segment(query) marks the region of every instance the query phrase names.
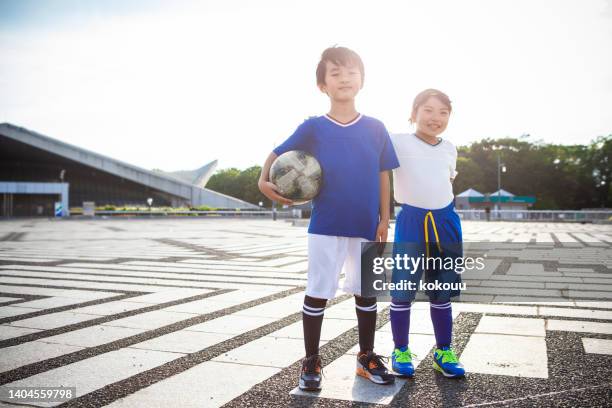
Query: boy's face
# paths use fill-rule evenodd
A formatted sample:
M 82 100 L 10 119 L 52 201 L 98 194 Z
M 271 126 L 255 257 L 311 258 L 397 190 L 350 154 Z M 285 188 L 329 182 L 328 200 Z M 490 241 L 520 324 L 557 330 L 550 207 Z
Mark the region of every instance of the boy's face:
M 360 69 L 356 66 L 352 65 L 346 66 L 338 65 L 327 60 L 326 65 L 325 84 L 319 84 L 320 90 L 328 95 L 333 101 L 341 102 L 353 100 L 361 88 L 362 86 L 362 82 Z
M 417 130 L 422 134 L 432 137 L 436 137 L 443 132 L 446 128 L 449 120 L 450 112 L 449 108 L 435 97 L 430 97 L 427 101 L 418 107 L 416 114 L 412 119 L 416 124 Z

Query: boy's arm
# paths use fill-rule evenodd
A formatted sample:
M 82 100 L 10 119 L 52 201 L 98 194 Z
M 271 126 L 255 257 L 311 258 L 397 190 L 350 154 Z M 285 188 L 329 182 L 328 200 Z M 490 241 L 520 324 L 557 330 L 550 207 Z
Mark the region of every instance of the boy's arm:
M 386 242 L 387 238 L 390 219 L 390 190 L 389 171 L 383 171 L 379 173 L 380 181 L 380 210 L 379 208 L 380 218 L 376 234 L 376 240 L 379 242 Z
M 269 181 L 269 173 L 271 165 L 278 156 L 272 151 L 267 158 L 262 168 L 261 174 L 258 183 L 258 187 L 261 192 L 268 198 L 273 201 L 279 202 L 283 204 L 291 205 L 292 201 L 279 195 L 276 185 L 275 185 Z

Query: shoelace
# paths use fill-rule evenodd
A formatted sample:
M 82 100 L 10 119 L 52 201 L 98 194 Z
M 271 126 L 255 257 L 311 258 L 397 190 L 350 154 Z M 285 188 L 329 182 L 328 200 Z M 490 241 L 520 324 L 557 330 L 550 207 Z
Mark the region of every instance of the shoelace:
M 374 353 L 369 354 L 366 364 L 369 366 L 369 363 L 372 361 L 376 364 L 377 368 L 385 368 L 385 363 L 388 363 L 388 357 L 375 354 L 376 353 Z
M 458 363 L 458 360 L 455 354 L 452 350 L 453 349 L 449 349 L 445 350 L 439 350 L 441 351 L 442 359 L 441 357 L 442 363 Z
M 412 361 L 412 358 L 416 358 L 418 356 L 408 350 L 404 351 L 397 349 L 399 353 L 398 357 L 396 357 L 396 361 L 402 363 L 407 363 Z
M 303 367 L 305 367 L 307 373 L 316 373 L 316 369 L 318 360 L 319 360 L 319 356 L 317 355 L 313 355 L 305 360 L 303 364 Z M 320 373 L 323 374 L 323 369 L 321 365 L 320 369 Z

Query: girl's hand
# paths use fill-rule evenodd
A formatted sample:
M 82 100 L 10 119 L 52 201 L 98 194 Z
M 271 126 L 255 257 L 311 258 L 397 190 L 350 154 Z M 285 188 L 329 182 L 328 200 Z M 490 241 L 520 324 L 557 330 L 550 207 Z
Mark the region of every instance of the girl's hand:
M 379 242 L 385 242 L 387 241 L 389 225 L 389 221 L 387 220 L 381 220 L 378 225 L 376 233 L 376 241 Z
M 282 196 L 278 193 L 278 189 L 276 185 L 268 181 L 261 181 L 261 179 L 258 183 L 258 187 L 263 194 L 272 201 L 276 201 L 282 204 L 288 205 L 292 205 L 293 201 Z

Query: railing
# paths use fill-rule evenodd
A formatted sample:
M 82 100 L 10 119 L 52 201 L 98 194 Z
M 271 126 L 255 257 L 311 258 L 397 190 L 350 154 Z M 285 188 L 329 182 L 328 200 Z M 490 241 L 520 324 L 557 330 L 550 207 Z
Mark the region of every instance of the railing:
M 492 210 L 489 214 L 483 209 L 470 209 L 468 210 L 456 210 L 462 220 L 500 221 L 534 221 L 557 222 L 600 222 L 607 221 L 612 222 L 612 210 L 582 210 L 578 211 L 562 210 Z M 173 216 L 196 217 L 234 217 L 247 218 L 251 217 L 264 218 L 295 219 L 302 218 L 302 211 L 298 209 L 278 210 L 275 216 L 272 210 L 224 210 L 194 211 L 130 210 L 95 210 L 95 216 L 119 216 L 144 217 Z M 73 215 L 79 216 L 79 213 Z
M 581 210 L 577 211 L 563 210 L 492 210 L 488 215 L 485 210 L 475 209 L 471 210 L 456 210 L 462 220 L 487 220 L 494 221 L 498 220 L 509 221 L 537 221 L 560 222 L 582 222 L 605 221 L 612 221 L 612 210 Z
M 249 217 L 270 218 L 274 218 L 274 212 L 270 210 L 221 210 L 199 211 L 193 211 L 187 210 L 183 211 L 139 210 L 95 210 L 95 216 L 136 216 L 140 217 L 175 216 L 198 217 Z M 292 210 L 276 211 L 276 218 L 297 218 L 301 215 Z

